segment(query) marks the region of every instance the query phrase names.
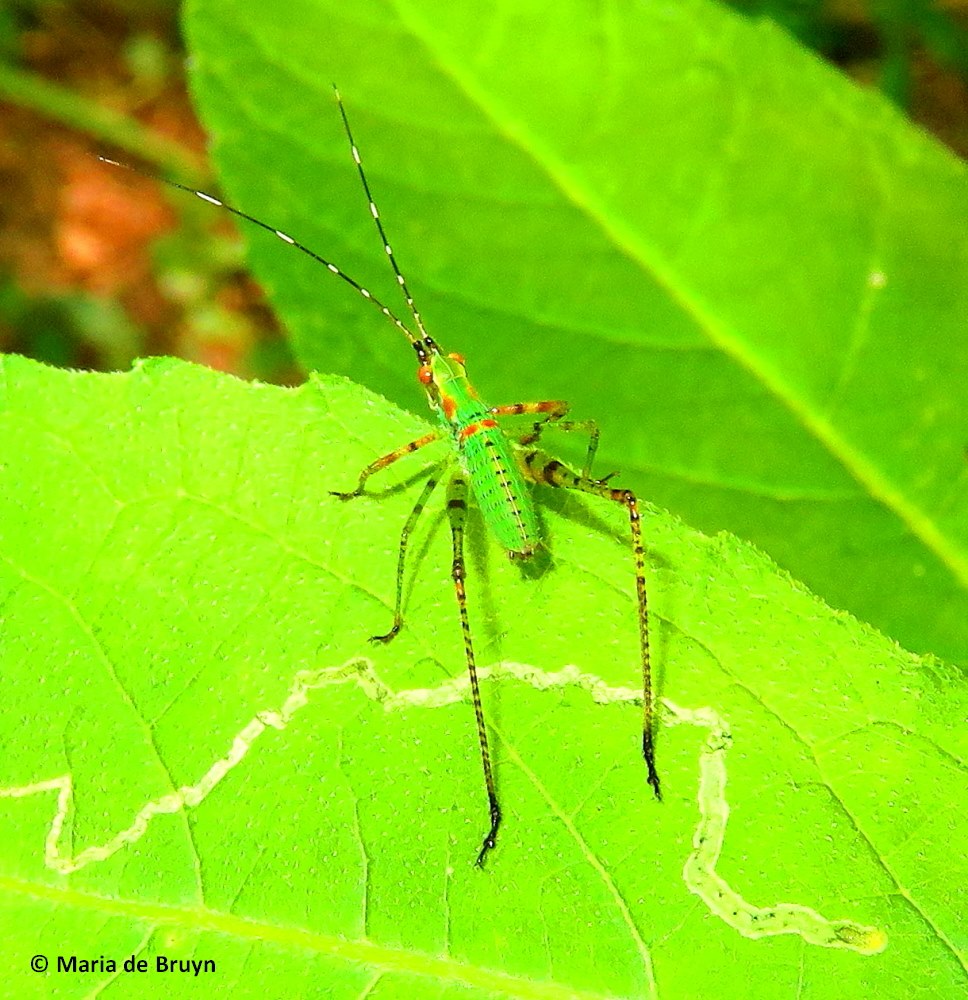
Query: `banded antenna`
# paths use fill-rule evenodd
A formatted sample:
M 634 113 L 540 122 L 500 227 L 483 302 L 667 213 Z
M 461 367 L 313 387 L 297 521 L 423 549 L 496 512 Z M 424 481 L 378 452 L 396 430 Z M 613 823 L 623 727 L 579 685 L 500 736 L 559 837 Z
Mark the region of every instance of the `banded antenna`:
M 282 230 L 208 193 L 170 179 L 156 172 L 148 170 L 102 155 L 97 156 L 100 161 L 150 178 L 169 187 L 191 194 L 203 201 L 227 212 L 272 234 L 284 243 L 326 267 L 329 271 L 352 287 L 367 301 L 371 303 L 405 335 L 412 346 L 417 347 L 427 335 L 405 278 L 399 267 L 383 226 L 382 220 L 370 190 L 359 152 L 354 140 L 344 106 L 338 88 L 333 83 L 333 90 L 353 159 L 369 204 L 369 208 L 384 249 L 418 333 L 419 337 L 387 306 L 364 286 L 335 264 Z

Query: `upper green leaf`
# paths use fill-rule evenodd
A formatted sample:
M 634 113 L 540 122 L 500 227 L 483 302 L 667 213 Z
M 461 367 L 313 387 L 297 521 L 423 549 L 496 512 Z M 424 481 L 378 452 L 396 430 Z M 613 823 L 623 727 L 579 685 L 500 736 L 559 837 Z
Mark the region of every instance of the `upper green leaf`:
M 638 490 L 708 531 L 723 527 L 756 541 L 828 599 L 884 629 L 908 646 L 968 663 L 968 395 L 963 391 L 968 362 L 968 177 L 962 163 L 912 127 L 879 96 L 862 92 L 772 28 L 702 2 L 592 4 L 587 0 L 470 7 L 441 0 L 352 3 L 294 0 L 281 18 L 273 5 L 209 0 L 189 4 L 186 24 L 195 67 L 194 89 L 232 200 L 301 238 L 392 302 L 395 289 L 346 148 L 329 86 L 339 82 L 385 223 L 429 327 L 442 344 L 467 354 L 473 375 L 492 402 L 567 397 L 577 416 L 601 421 L 603 468 L 621 468 Z M 316 266 L 253 234 L 253 258 L 308 368 L 347 374 L 405 405 L 416 405 L 411 358 L 390 325 Z

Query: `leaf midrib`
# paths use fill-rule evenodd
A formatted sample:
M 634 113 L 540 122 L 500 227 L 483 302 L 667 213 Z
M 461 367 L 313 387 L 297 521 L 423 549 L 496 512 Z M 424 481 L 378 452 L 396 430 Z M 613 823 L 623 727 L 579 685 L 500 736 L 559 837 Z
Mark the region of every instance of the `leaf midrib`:
M 241 941 L 276 944 L 284 948 L 310 952 L 391 974 L 418 975 L 439 982 L 450 982 L 526 1000 L 606 1000 L 605 995 L 583 991 L 552 982 L 541 982 L 446 957 L 432 955 L 414 950 L 377 944 L 364 938 L 329 935 L 214 911 L 203 906 L 178 906 L 127 900 L 61 886 L 51 885 L 0 875 L 0 892 L 9 897 L 27 898 L 84 913 L 125 918 L 140 922 L 222 934 Z

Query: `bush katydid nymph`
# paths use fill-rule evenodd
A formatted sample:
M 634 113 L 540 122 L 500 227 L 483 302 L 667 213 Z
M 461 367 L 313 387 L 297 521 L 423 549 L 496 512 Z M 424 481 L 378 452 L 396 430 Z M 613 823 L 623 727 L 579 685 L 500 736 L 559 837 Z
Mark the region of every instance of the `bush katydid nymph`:
M 369 210 L 412 321 L 409 326 L 369 290 L 331 262 L 282 231 L 210 195 L 175 182 L 164 181 L 265 230 L 320 263 L 376 307 L 403 334 L 418 357 L 417 377 L 439 427 L 373 461 L 361 471 L 354 489 L 330 494 L 345 502 L 364 495 L 370 477 L 436 441 L 449 442 L 450 455 L 427 469 L 424 487 L 402 529 L 398 551 L 394 613 L 390 630 L 370 640 L 388 644 L 403 627 L 403 594 L 408 541 L 433 492 L 445 480 L 446 506 L 453 544 L 452 578 L 458 609 L 489 809 L 490 824 L 475 861 L 479 867 L 496 844 L 502 814 L 496 790 L 466 599 L 464 541 L 468 494 L 473 495 L 487 528 L 512 559 L 530 559 L 542 543 L 530 485 L 539 484 L 591 494 L 622 506 L 629 517 L 634 566 L 643 697 L 642 754 L 647 768 L 647 780 L 657 798 L 661 798 L 654 748 L 655 708 L 651 674 L 645 561 L 637 499 L 631 490 L 610 487 L 607 480 L 590 477 L 600 432 L 594 420 L 566 420 L 570 405 L 562 399 L 489 406 L 481 401 L 468 378 L 463 355 L 444 352 L 427 332 L 390 244 L 369 186 L 341 97 L 334 85 L 335 98 Z M 580 475 L 535 447 L 547 427 L 588 434 L 586 459 Z M 537 418 L 524 432 L 505 433 L 497 419 L 523 415 Z M 100 159 L 122 167 L 116 160 Z

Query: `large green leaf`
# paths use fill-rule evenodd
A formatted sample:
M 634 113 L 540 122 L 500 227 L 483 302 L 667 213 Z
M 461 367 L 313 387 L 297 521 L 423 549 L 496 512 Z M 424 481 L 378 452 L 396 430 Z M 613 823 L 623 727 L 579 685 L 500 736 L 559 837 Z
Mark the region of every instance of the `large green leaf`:
M 342 133 L 329 85 L 340 84 L 391 238 L 433 334 L 469 357 L 475 377 L 492 402 L 567 397 L 578 415 L 601 420 L 603 469 L 621 468 L 638 490 L 708 531 L 724 528 L 755 541 L 821 594 L 914 648 L 968 664 L 968 405 L 963 376 L 968 369 L 968 176 L 961 162 L 913 128 L 878 95 L 864 93 L 770 26 L 699 1 L 455 3 L 445 0 L 294 0 L 283 7 L 234 0 L 189 3 L 186 29 L 193 55 L 195 93 L 231 198 L 316 247 L 388 299 L 396 296 Z M 253 235 L 253 259 L 308 368 L 347 374 L 405 406 L 419 406 L 409 353 L 391 327 L 312 263 Z
M 468 587 L 506 825 L 484 871 L 473 866 L 486 814 L 449 572 L 449 540 L 437 506 L 417 534 L 405 629 L 390 647 L 370 647 L 365 637 L 388 626 L 398 534 L 415 496 L 424 452 L 383 474 L 388 492 L 343 505 L 327 491 L 351 487 L 361 465 L 427 426 L 353 384 L 325 377 L 294 391 L 247 384 L 175 361 L 149 362 L 124 375 L 69 374 L 10 357 L 0 365 L 0 879 L 8 995 L 75 997 L 113 990 L 121 995 L 321 997 L 765 997 L 908 998 L 915 983 L 939 1000 L 963 995 L 965 958 L 964 685 L 949 668 L 918 658 L 811 596 L 749 546 L 725 535 L 707 539 L 655 509 L 645 511 L 655 648 L 664 708 L 657 746 L 666 799 L 653 800 L 638 753 L 637 669 L 632 563 L 621 510 L 543 490 L 540 510 L 551 555 L 541 572 L 523 577 L 472 521 Z M 132 954 L 153 966 L 158 956 L 217 963 L 203 975 L 56 971 L 57 955 L 122 960 Z M 45 977 L 29 970 L 30 955 L 45 955 L 54 966 Z

